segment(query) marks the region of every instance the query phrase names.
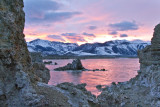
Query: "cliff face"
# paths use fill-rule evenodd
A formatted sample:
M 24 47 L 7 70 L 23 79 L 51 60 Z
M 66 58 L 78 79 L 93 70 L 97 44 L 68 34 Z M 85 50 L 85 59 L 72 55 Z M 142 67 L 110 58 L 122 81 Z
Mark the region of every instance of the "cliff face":
M 0 3 L 0 100 L 2 104 L 3 105 L 7 104 L 7 100 L 12 99 L 12 98 L 16 93 L 17 95 L 17 91 L 23 87 L 24 87 L 25 84 L 21 82 L 23 82 L 26 81 L 26 82 L 30 80 L 25 80 L 27 78 L 23 78 L 23 76 L 28 75 L 25 73 L 30 72 L 31 72 L 30 69 L 31 69 L 30 64 L 31 64 L 31 60 L 29 56 L 27 48 L 25 44 L 24 36 L 23 32 L 24 26 L 24 13 L 22 9 L 23 7 L 23 1 L 21 0 L 1 0 Z M 22 79 L 22 81 L 18 80 L 21 79 Z
M 159 24 L 155 27 L 153 37 L 151 42 L 152 44 L 144 49 L 138 52 L 139 55 L 140 69 L 138 72 L 138 75 L 134 78 L 127 82 L 120 83 L 116 84 L 112 84 L 111 87 L 107 87 L 105 88 L 100 96 L 98 96 L 99 104 L 102 106 L 145 106 L 149 107 L 153 106 L 155 107 L 159 105 L 160 105 L 160 83 L 160 58 L 160 24 Z
M 23 0 L 1 0 L 0 3 L 0 105 L 5 107 L 6 106 L 15 106 L 19 107 L 20 106 L 35 105 L 42 100 L 42 96 L 38 95 L 33 87 L 34 87 L 36 82 L 41 80 L 40 79 L 35 73 L 34 69 L 32 65 L 31 59 L 28 52 L 26 43 L 24 39 L 23 28 L 24 30 L 25 15 L 23 11 Z
M 23 30 L 24 28 L 24 24 L 25 18 L 24 20 L 25 15 L 23 11 L 23 1 L 21 0 L 1 0 L 0 3 L 0 39 L 1 59 L 3 62 L 4 60 L 3 65 L 8 66 L 13 66 L 17 64 L 13 63 L 14 62 L 20 63 L 24 71 L 28 72 L 29 71 L 28 68 L 29 67 L 31 62 L 28 52 L 26 44 L 24 38 Z M 7 69 L 9 68 L 7 67 L 6 67 Z
M 153 37 L 151 41 L 151 45 L 146 47 L 146 48 L 141 51 L 139 51 L 139 55 L 141 66 L 141 68 L 152 65 L 153 64 L 155 65 L 160 64 L 160 24 L 159 24 L 155 27 Z

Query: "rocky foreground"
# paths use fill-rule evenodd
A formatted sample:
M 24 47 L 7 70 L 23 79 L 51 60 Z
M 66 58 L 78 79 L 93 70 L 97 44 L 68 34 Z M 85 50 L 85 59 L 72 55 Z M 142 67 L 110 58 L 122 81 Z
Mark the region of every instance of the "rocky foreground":
M 106 87 L 101 94 L 101 95 L 98 96 L 98 101 L 101 106 L 113 106 L 136 107 L 134 106 L 141 107 L 159 107 L 160 105 L 160 24 L 159 24 L 155 27 L 153 37 L 151 42 L 152 44 L 141 51 L 137 52 L 139 53 L 140 64 L 140 70 L 138 71 L 138 75 L 134 78 L 127 82 L 120 83 L 116 84 L 112 84 L 112 86 L 110 87 Z
M 56 86 L 50 86 L 46 84 L 50 78 L 49 71 L 45 67 L 41 60 L 34 55 L 30 55 L 28 51 L 23 32 L 25 19 L 25 15 L 23 11 L 23 0 L 1 0 L 0 3 L 0 106 L 5 107 L 83 107 L 101 107 L 130 106 L 151 106 L 155 107 L 160 105 L 160 65 L 160 25 L 157 25 L 155 29 L 154 36 L 152 40 L 152 45 L 139 52 L 141 67 L 138 75 L 134 78 L 127 82 L 122 83 L 114 84 L 110 87 L 106 87 L 103 91 L 101 95 L 97 98 L 85 89 L 85 84 L 78 85 L 74 85 L 71 83 L 63 83 Z

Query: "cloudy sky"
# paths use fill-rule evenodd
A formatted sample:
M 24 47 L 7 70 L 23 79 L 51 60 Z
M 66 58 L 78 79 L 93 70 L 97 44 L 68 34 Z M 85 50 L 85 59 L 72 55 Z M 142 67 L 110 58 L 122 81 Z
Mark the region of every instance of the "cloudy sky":
M 26 19 L 25 28 L 24 32 L 26 36 L 26 40 L 29 41 L 39 38 L 42 39 L 54 41 L 67 42 L 82 44 L 87 42 L 91 43 L 96 42 L 103 42 L 111 40 L 120 39 L 125 39 L 130 40 L 139 39 L 147 41 L 151 39 L 153 31 L 154 26 L 160 22 L 160 0 L 24 0 L 24 6 L 25 4 L 24 10 L 26 15 Z

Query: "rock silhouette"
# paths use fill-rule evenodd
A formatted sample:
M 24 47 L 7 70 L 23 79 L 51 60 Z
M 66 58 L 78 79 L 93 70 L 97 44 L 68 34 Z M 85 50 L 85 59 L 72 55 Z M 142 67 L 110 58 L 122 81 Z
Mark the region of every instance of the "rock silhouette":
M 81 62 L 80 59 L 75 59 L 75 61 L 74 59 L 72 63 L 68 63 L 66 66 L 57 68 L 53 70 L 60 71 L 73 70 L 84 70 L 86 68 L 83 67 Z

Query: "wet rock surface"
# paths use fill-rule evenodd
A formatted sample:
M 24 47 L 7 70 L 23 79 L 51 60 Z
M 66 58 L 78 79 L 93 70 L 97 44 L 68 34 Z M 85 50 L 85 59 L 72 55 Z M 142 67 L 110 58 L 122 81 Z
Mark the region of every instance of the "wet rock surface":
M 80 60 L 81 59 L 75 59 L 75 61 L 74 59 L 72 63 L 68 63 L 66 66 L 62 67 L 60 67 L 53 70 L 57 71 L 61 71 L 72 70 L 85 70 L 85 69 L 82 64 Z
M 92 69 L 94 70 L 84 68 L 82 64 L 80 59 L 75 59 L 75 61 L 74 59 L 72 63 L 68 63 L 66 66 L 53 69 L 56 71 L 65 71 L 70 70 L 74 71 L 78 70 L 83 71 L 108 71 L 105 69 Z M 57 64 L 56 62 L 55 65 Z

